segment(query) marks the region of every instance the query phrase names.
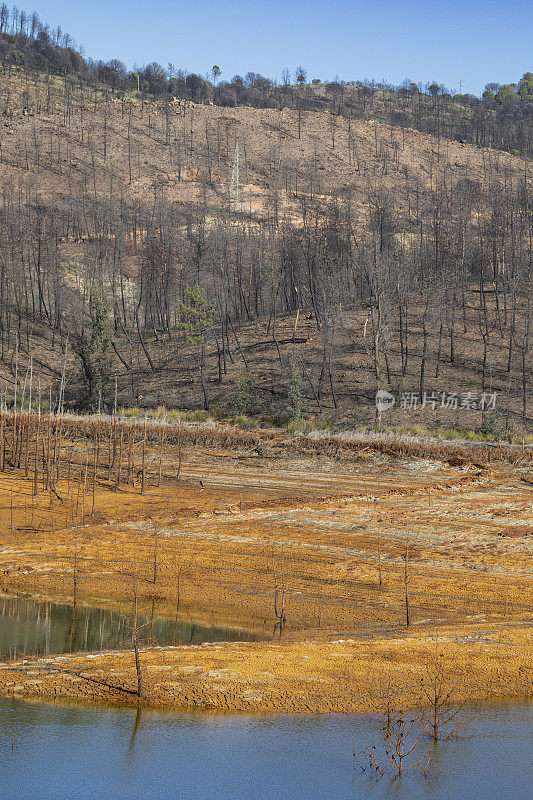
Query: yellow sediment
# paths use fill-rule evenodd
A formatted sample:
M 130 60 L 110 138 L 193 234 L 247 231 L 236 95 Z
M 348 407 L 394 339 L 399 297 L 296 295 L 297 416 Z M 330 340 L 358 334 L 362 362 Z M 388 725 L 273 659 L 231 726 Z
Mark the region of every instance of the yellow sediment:
M 72 600 L 131 611 L 135 585 L 140 613 L 156 605 L 156 615 L 230 626 L 264 637 L 265 641 L 144 649 L 141 654 L 145 703 L 246 711 L 356 711 L 380 707 L 388 696 L 414 704 L 424 702 L 424 688 L 437 649 L 455 683 L 456 699 L 531 698 L 531 547 L 533 528 L 531 492 L 518 467 L 497 471 L 465 465 L 458 470 L 437 462 L 394 461 L 372 453 L 347 461 L 296 458 L 283 454 L 222 453 L 190 447 L 176 482 L 177 453 L 168 447 L 163 458 L 161 486 L 157 474 L 147 477 L 145 494 L 129 484 L 116 491 L 102 480 L 96 485 L 93 515 L 91 488 L 62 477 L 52 493 L 42 491 L 33 499 L 31 477 L 4 473 L 0 478 L 0 587 L 5 593 Z M 135 702 L 136 677 L 132 652 L 36 658 L 0 665 L 0 694 Z M 274 590 L 285 593 L 286 628 L 274 638 Z M 411 625 L 405 626 L 405 555 L 407 551 Z M 147 462 L 158 464 L 157 450 L 148 451 Z
M 143 682 L 143 702 L 154 705 L 249 712 L 331 712 L 380 711 L 389 701 L 395 706 L 410 707 L 427 703 L 436 651 L 455 702 L 490 700 L 501 698 L 525 699 L 533 696 L 532 654 L 530 637 L 525 629 L 471 627 L 441 629 L 435 636 L 421 631 L 403 638 L 371 640 L 345 639 L 318 641 L 247 643 L 218 643 L 141 651 Z M 65 656 L 19 662 L 0 667 L 0 693 L 27 697 L 58 698 L 125 703 L 136 702 L 137 686 L 133 652 L 113 653 L 87 656 Z

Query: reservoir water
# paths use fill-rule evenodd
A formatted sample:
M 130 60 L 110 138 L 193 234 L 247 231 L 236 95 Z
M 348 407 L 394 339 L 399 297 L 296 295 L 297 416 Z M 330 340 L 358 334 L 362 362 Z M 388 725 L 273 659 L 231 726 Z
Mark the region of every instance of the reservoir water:
M 34 654 L 49 655 L 61 653 L 132 647 L 132 627 L 134 619 L 133 614 L 125 614 L 109 609 L 72 605 L 14 597 L 2 596 L 0 600 L 0 660 L 23 657 Z M 157 617 L 156 608 L 152 615 L 138 615 L 139 639 L 143 644 L 152 643 L 158 645 L 193 644 L 214 641 L 238 641 L 259 638 L 244 630 L 220 625 L 206 626 L 189 620 L 177 619 L 173 621 Z
M 0 798 L 7 800 L 171 800 L 368 800 L 393 798 L 397 800 L 530 800 L 532 781 L 532 745 L 531 706 L 485 706 L 472 709 L 468 739 L 439 743 L 437 755 L 438 773 L 429 779 L 414 775 L 392 783 L 387 777 L 376 783 L 353 770 L 353 748 L 379 730 L 378 722 L 361 716 L 230 716 L 91 707 L 25 702 L 13 699 L 0 699 Z
M 375 783 L 353 766 L 353 749 L 380 733 L 379 721 L 362 716 L 321 715 L 232 716 L 33 702 L 0 698 L 0 800 L 167 800 L 375 800 L 423 800 L 531 799 L 533 751 L 532 706 L 523 705 L 478 706 L 472 709 L 466 738 L 439 743 L 435 753 L 436 773 L 427 779 L 415 774 L 394 783 L 386 777 Z M 114 611 L 3 596 L 0 602 L 0 659 L 131 646 L 132 616 Z M 146 641 L 162 644 L 251 639 L 250 633 L 233 627 L 199 625 L 191 621 L 158 619 L 155 615 L 138 617 Z

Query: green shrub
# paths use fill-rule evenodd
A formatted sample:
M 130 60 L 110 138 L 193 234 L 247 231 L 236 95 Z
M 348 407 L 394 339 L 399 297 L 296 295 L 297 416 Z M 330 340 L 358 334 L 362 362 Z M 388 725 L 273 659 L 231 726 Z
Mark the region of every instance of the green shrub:
M 313 431 L 332 431 L 333 427 L 332 423 L 325 419 L 317 417 L 307 419 L 289 420 L 287 424 L 287 428 L 290 433 L 303 433 L 301 434 L 309 433 Z
M 482 423 L 477 430 L 478 433 L 487 438 L 493 438 L 496 434 L 499 421 L 501 415 L 497 412 L 489 409 L 483 416 Z
M 261 411 L 261 405 L 258 399 L 254 378 L 249 372 L 244 372 L 238 377 L 234 403 L 236 412 L 241 415 L 250 416 L 258 415 Z
M 288 390 L 288 396 L 289 404 L 287 409 L 293 422 L 299 420 L 307 407 L 307 399 L 304 393 L 304 383 L 299 370 L 294 359 L 291 359 L 291 372 Z

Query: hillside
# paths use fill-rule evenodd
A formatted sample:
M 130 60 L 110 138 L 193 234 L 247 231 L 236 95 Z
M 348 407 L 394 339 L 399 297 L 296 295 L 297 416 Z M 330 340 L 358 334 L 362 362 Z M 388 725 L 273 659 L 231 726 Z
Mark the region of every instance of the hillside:
M 223 80 L 219 66 L 212 67 L 211 78 L 169 65 L 166 69 L 156 61 L 129 70 L 118 58 L 98 62 L 83 55 L 83 51 L 60 26 L 53 30 L 41 21 L 35 12 L 30 15 L 15 7 L 10 10 L 3 3 L 0 21 L 0 64 L 4 72 L 44 73 L 51 77 L 60 76 L 74 84 L 82 83 L 117 98 L 160 99 L 170 98 L 230 108 L 241 106 L 279 110 L 290 108 L 302 111 L 328 111 L 336 116 L 354 120 L 375 120 L 402 128 L 411 127 L 423 133 L 495 148 L 530 157 L 533 153 L 533 73 L 525 72 L 517 82 L 508 84 L 488 83 L 481 97 L 462 92 L 458 94 L 436 82 L 416 83 L 407 78 L 398 86 L 372 80 L 335 80 L 324 82 L 316 77 L 308 78 L 306 69 L 299 65 L 293 74 L 286 68 L 282 69 L 281 82 L 252 71 Z
M 344 424 L 373 422 L 376 388 L 393 391 L 400 405 L 402 392 L 439 397 L 422 407 L 387 412 L 387 422 L 515 431 L 529 430 L 532 422 L 530 337 L 532 216 L 530 162 L 509 153 L 425 134 L 412 129 L 302 109 L 225 108 L 176 99 L 117 98 L 105 91 L 71 79 L 8 71 L 0 81 L 2 209 L 0 213 L 2 374 L 12 401 L 16 371 L 20 398 L 31 355 L 45 395 L 50 384 L 57 399 L 67 339 L 66 402 L 75 409 L 114 404 L 115 378 L 119 405 L 157 406 L 284 419 L 317 414 Z M 479 405 L 482 392 L 499 394 L 489 419 Z M 229 193 L 237 143 L 239 150 L 238 197 Z M 461 397 L 469 391 L 477 395 L 477 407 L 460 409 Z M 442 406 L 442 392 L 458 394 L 460 408 Z
M 2 77 L 0 101 L 3 113 L 2 162 L 6 168 L 3 180 L 24 173 L 40 177 L 32 185 L 46 201 L 64 202 L 77 186 L 77 191 L 101 198 L 123 193 L 127 199 L 150 200 L 155 186 L 165 192 L 165 199 L 172 202 L 206 201 L 213 208 L 228 208 L 228 185 L 233 167 L 236 142 L 240 148 L 242 211 L 264 214 L 277 196 L 282 205 L 297 211 L 304 198 L 326 201 L 334 197 L 364 205 L 364 194 L 381 186 L 393 191 L 396 205 L 405 210 L 415 186 L 420 191 L 432 190 L 446 181 L 451 185 L 464 178 L 480 182 L 483 189 L 509 179 L 519 181 L 528 165 L 515 156 L 490 148 L 473 146 L 374 121 L 350 120 L 327 111 L 315 112 L 286 108 L 280 111 L 243 107 L 229 109 L 170 97 L 165 100 L 118 99 L 90 87 L 57 78 L 15 75 Z

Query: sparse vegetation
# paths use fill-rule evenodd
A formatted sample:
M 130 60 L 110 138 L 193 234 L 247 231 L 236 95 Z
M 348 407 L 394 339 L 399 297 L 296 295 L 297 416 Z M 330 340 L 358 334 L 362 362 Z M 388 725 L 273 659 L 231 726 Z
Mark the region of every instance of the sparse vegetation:
M 59 26 L 53 29 L 35 14 L 0 3 L 0 719 L 2 778 L 10 798 L 37 788 L 61 799 L 68 790 L 142 796 L 206 785 L 216 797 L 234 796 L 236 770 L 245 770 L 252 791 L 311 798 L 353 778 L 345 732 L 359 730 L 353 765 L 368 781 L 367 794 L 410 796 L 426 779 L 431 794 L 453 793 L 479 752 L 491 768 L 468 776 L 464 789 L 505 796 L 526 785 L 517 731 L 525 730 L 525 704 L 533 698 L 532 647 L 533 438 L 532 343 L 533 295 L 533 72 L 510 84 L 488 83 L 480 98 L 431 82 L 321 79 L 293 57 L 315 45 L 322 75 L 333 74 L 327 55 L 344 39 L 312 9 L 321 31 L 295 46 L 280 79 L 253 72 L 229 77 L 246 48 L 232 48 L 227 16 L 241 44 L 265 14 L 173 7 L 155 15 L 159 46 L 176 48 L 181 37 L 203 31 L 193 58 L 205 75 L 155 61 L 129 68 L 117 58 L 95 61 Z M 234 735 L 239 722 L 213 724 L 213 712 L 253 714 L 365 714 L 366 719 L 312 725 L 271 720 L 243 724 L 265 756 L 256 772 Z M 134 60 L 135 28 L 149 41 L 140 10 L 116 6 L 105 17 L 106 37 L 121 12 L 120 49 Z M 175 734 L 217 757 L 192 770 L 172 767 Z M 517 708 L 473 714 L 471 730 L 484 737 L 464 759 L 470 704 L 506 701 Z M 270 742 L 282 726 L 281 766 L 289 746 L 291 767 L 272 782 Z M 342 8 L 346 29 L 375 26 L 371 10 Z M 134 707 L 80 710 L 50 705 L 55 700 Z M 312 782 L 305 781 L 292 748 L 305 742 Z M 513 741 L 501 746 L 492 720 L 513 721 Z M 437 778 L 437 767 L 454 747 L 459 772 Z M 269 8 L 273 37 L 288 24 Z M 180 709 L 175 722 L 144 706 Z M 417 46 L 423 31 L 417 23 L 408 33 Z M 398 40 L 398 9 L 392 9 L 393 35 Z M 97 758 L 103 742 L 113 757 Z
M 207 81 L 197 76 L 168 75 L 155 63 L 129 77 L 119 64 L 86 64 L 79 73 L 52 61 L 72 46 L 26 15 L 21 28 L 9 18 L 0 35 L 5 48 L 0 90 L 0 109 L 3 113 L 1 251 L 4 260 L 0 358 L 11 404 L 17 340 L 22 363 L 17 382 L 23 384 L 26 359 L 33 357 L 44 395 L 57 395 L 66 341 L 69 345 L 64 404 L 73 411 L 114 407 L 116 375 L 118 405 L 209 411 L 214 418 L 235 418 L 234 401 L 243 372 L 254 377 L 255 403 L 236 413 L 286 423 L 288 418 L 320 417 L 336 425 L 372 424 L 376 384 L 394 394 L 396 406 L 382 415 L 381 425 L 462 428 L 498 439 L 531 433 L 530 289 L 530 185 L 526 133 L 530 110 L 529 76 L 516 86 L 521 100 L 508 108 L 501 99 L 477 101 L 452 99 L 435 83 L 425 88 L 306 83 L 286 75 L 279 87 L 252 73 L 230 85 L 217 79 L 216 93 L 236 93 L 233 108 L 206 104 Z M 228 195 L 237 143 L 241 154 L 241 201 L 233 206 Z M 201 335 L 191 331 L 191 309 L 198 301 L 210 318 Z M 479 406 L 483 393 L 497 396 L 496 419 Z M 457 393 L 458 408 L 430 399 L 444 392 Z M 284 105 L 274 116 L 251 96 Z M 419 392 L 417 408 L 403 409 L 402 397 Z M 32 62 L 32 47 L 43 50 L 45 62 Z M 17 65 L 11 61 L 14 46 L 24 57 Z M 520 150 L 520 158 L 496 149 Z M 477 395 L 476 408 L 466 398 Z

